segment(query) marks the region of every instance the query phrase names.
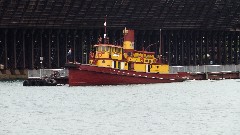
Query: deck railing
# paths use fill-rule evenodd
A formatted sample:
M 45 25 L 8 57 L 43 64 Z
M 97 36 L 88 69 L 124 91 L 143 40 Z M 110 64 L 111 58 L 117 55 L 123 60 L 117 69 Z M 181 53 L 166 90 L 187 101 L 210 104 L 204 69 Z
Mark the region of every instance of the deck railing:
M 209 72 L 239 72 L 240 70 L 240 65 L 203 65 L 199 66 L 171 66 L 170 69 L 170 73 L 183 72 L 194 72 L 192 73 L 199 72 L 204 72 L 202 73 Z
M 205 73 L 206 72 L 240 72 L 240 65 L 203 65 L 201 66 L 170 66 L 170 73 L 185 72 L 190 72 L 194 73 L 199 72 Z M 40 69 L 36 70 L 28 70 L 28 77 L 31 78 L 37 78 L 46 77 L 50 77 L 50 75 L 54 73 L 54 71 L 60 72 L 59 73 L 61 77 L 67 77 L 68 75 L 68 70 L 66 69 Z
M 66 69 L 40 69 L 36 70 L 28 70 L 28 78 L 37 78 L 50 77 L 52 73 L 53 74 L 55 72 L 59 72 L 60 77 L 67 77 L 68 75 L 68 70 Z

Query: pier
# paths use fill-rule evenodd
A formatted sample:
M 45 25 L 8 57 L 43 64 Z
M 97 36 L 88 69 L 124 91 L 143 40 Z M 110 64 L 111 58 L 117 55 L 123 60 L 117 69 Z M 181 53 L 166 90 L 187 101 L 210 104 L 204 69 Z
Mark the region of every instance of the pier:
M 4 0 L 0 2 L 1 11 L 0 18 L 0 78 L 8 79 L 11 78 L 25 78 L 27 70 L 39 69 L 43 68 L 48 69 L 55 69 L 64 68 L 65 63 L 68 62 L 67 58 L 69 50 L 72 50 L 71 58 L 76 62 L 87 64 L 89 60 L 89 54 L 93 49 L 93 45 L 98 43 L 100 36 L 102 39 L 105 32 L 104 25 L 105 18 L 107 20 L 106 31 L 110 44 L 118 45 L 122 45 L 122 29 L 125 27 L 135 30 L 135 38 L 134 45 L 137 50 L 147 49 L 147 51 L 152 51 L 165 62 L 172 66 L 235 65 L 240 65 L 240 36 L 239 9 L 240 3 L 237 1 L 217 1 L 213 0 L 205 1 L 195 1 L 187 0 L 185 3 L 180 0 L 168 1 L 163 0 L 155 1 L 151 1 L 139 0 L 134 2 L 126 0 L 122 1 L 104 1 L 106 0 L 92 1 L 85 0 L 79 1 L 59 1 L 55 0 L 47 1 L 42 0 L 16 1 L 10 1 Z

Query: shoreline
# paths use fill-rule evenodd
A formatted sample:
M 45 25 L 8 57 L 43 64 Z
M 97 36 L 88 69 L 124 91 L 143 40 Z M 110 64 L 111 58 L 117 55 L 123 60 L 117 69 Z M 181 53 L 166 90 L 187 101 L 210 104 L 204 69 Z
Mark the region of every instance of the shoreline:
M 0 72 L 0 81 L 13 80 L 23 80 L 28 78 L 28 75 L 27 70 L 7 70 L 1 69 Z

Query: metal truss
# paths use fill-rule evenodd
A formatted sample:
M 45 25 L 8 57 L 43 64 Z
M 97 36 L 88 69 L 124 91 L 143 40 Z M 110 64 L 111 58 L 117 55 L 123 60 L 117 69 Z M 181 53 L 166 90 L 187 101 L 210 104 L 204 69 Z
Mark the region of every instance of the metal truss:
M 65 29 L 74 28 L 78 29 L 85 28 L 101 28 L 103 25 L 105 15 L 107 15 L 108 21 L 108 27 L 121 28 L 128 27 L 134 29 L 147 29 L 156 30 L 160 28 L 163 29 L 204 29 L 225 30 L 240 29 L 240 0 L 170 0 L 63 0 L 65 1 L 57 0 L 0 0 L 0 27 L 4 28 L 15 27 L 60 28 L 67 28 Z
M 74 62 L 87 63 L 89 56 L 89 52 L 93 50 L 93 45 L 97 43 L 98 36 L 103 34 L 105 30 L 93 29 L 81 29 L 77 30 L 69 29 L 0 29 L 0 64 L 5 65 L 5 68 L 13 69 L 38 68 L 42 67 L 47 68 L 63 68 L 65 63 L 67 62 L 67 54 L 70 48 L 74 55 Z M 135 30 L 135 48 L 138 50 L 147 49 L 147 51 L 153 51 L 157 55 L 161 54 L 165 62 L 171 65 L 206 65 L 217 64 L 221 65 L 236 64 L 240 64 L 240 31 L 222 31 L 188 30 L 162 30 L 160 35 L 160 30 Z M 113 30 L 108 30 L 108 34 L 111 40 L 110 41 L 111 44 L 122 45 L 122 30 Z M 40 62 L 40 57 L 44 58 L 42 66 Z

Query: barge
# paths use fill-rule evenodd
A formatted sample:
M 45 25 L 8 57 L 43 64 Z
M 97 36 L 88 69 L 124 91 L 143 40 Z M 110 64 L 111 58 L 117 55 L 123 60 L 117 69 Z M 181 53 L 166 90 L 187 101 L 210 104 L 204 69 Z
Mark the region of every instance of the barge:
M 68 70 L 60 69 L 42 69 L 38 70 L 29 70 L 28 73 L 28 77 L 27 79 L 23 81 L 23 86 L 53 86 L 64 85 L 68 84 L 68 76 L 66 72 Z

